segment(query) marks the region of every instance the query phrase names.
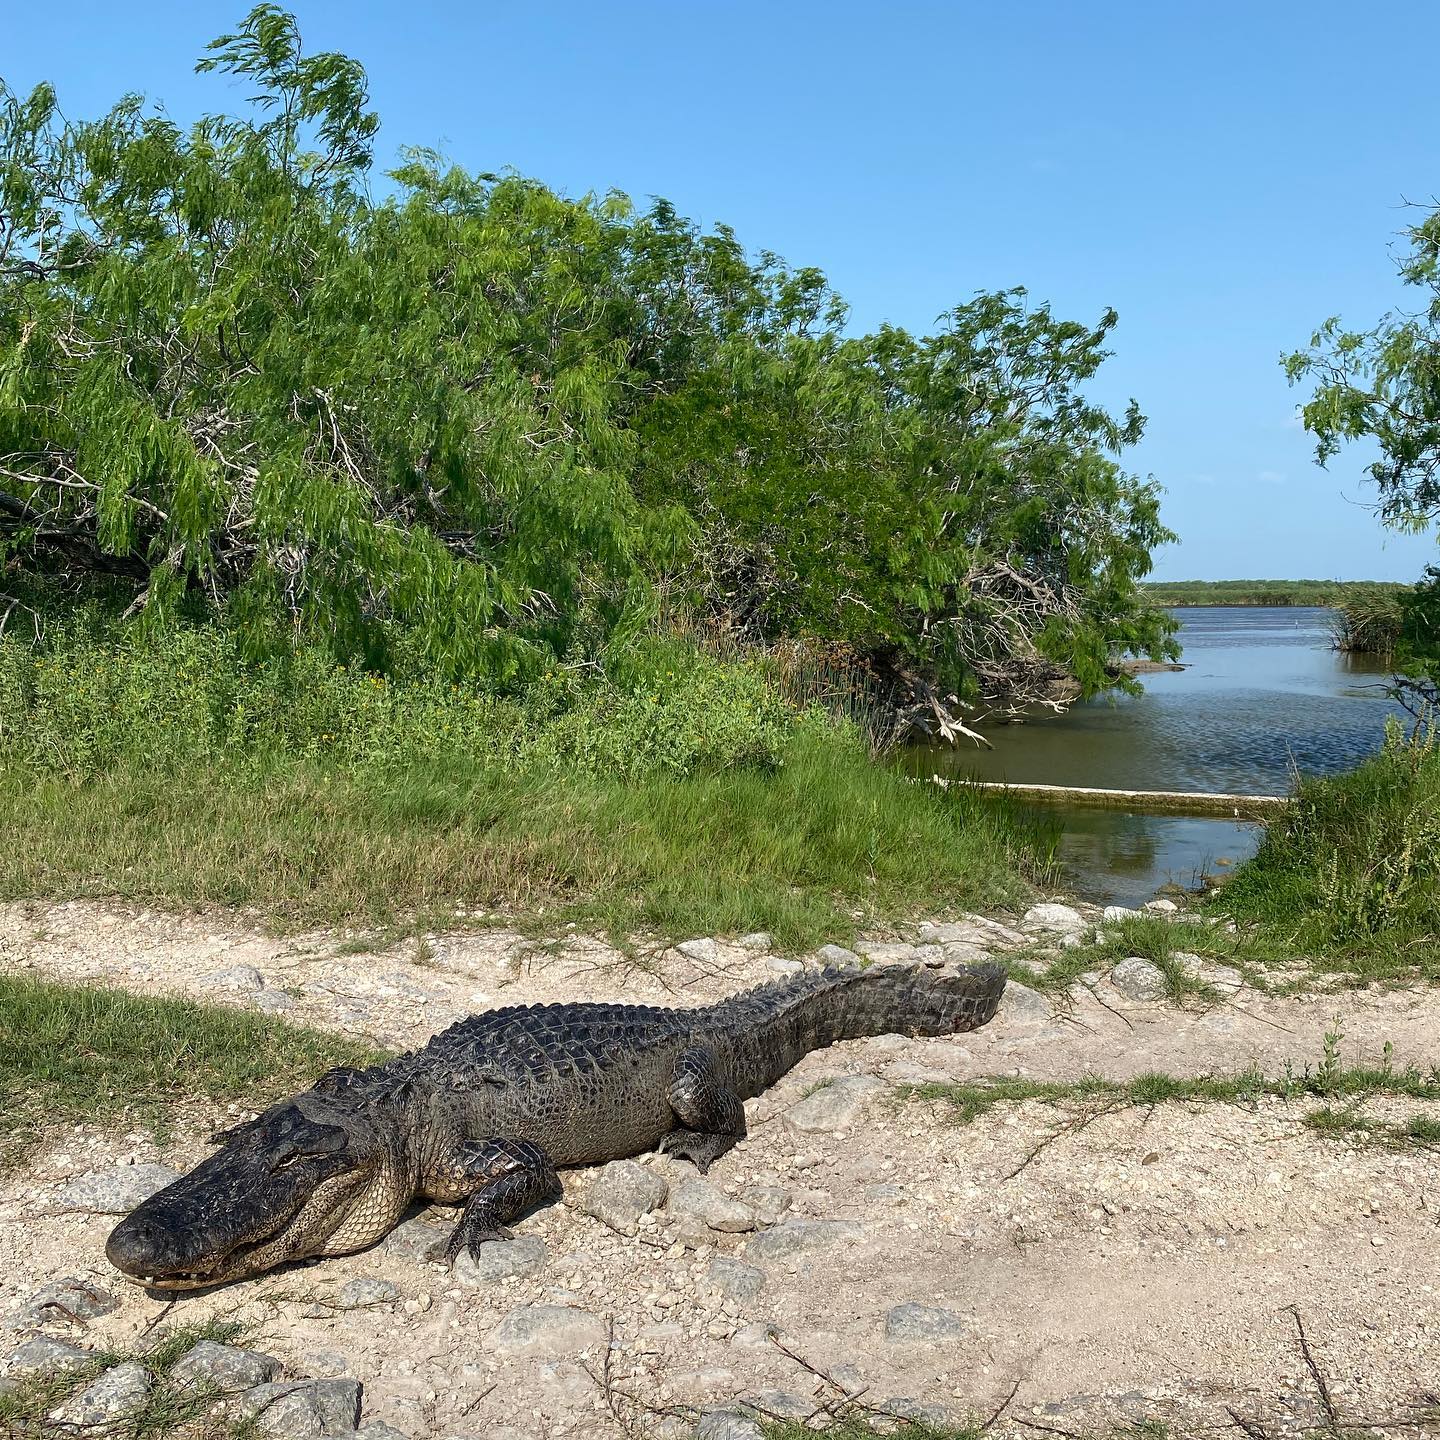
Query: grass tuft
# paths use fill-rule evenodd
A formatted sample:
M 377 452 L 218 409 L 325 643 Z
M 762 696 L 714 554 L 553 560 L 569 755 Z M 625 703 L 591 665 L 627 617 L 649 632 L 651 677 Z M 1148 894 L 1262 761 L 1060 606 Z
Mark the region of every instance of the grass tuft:
M 231 1344 L 244 1337 L 244 1327 L 234 1322 L 215 1319 L 193 1325 L 179 1326 L 160 1335 L 149 1347 L 134 1351 L 98 1351 L 90 1363 L 68 1374 L 34 1375 L 9 1392 L 0 1393 L 0 1432 L 15 1440 L 50 1440 L 58 1433 L 77 1433 L 74 1426 L 60 1427 L 46 1417 L 111 1367 L 136 1360 L 148 1370 L 153 1387 L 135 1411 L 106 1423 L 83 1426 L 78 1432 L 93 1440 L 163 1440 L 181 1433 L 193 1440 L 257 1440 L 258 1433 L 252 1421 L 234 1421 L 214 1412 L 219 1393 L 209 1386 L 179 1386 L 168 1378 L 175 1365 L 196 1343 L 205 1340 Z
M 340 1064 L 367 1065 L 384 1058 L 370 1048 L 338 1036 L 307 1030 L 247 1011 L 0 974 L 0 1166 L 16 1163 L 47 1129 L 64 1122 L 149 1125 L 162 1132 L 178 1106 L 239 1100 L 256 1109 L 313 1082 L 324 1070 Z

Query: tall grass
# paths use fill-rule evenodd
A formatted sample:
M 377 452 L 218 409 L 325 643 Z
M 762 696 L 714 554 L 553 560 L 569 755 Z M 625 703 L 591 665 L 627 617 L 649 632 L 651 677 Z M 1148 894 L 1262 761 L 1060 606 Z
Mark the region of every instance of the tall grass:
M 1404 619 L 1404 610 L 1398 593 L 1360 594 L 1346 597 L 1337 603 L 1331 629 L 1333 648 L 1340 652 L 1372 654 L 1387 658 L 1392 656 L 1401 637 Z
M 944 794 L 872 761 L 859 728 L 785 696 L 764 661 L 730 662 L 676 640 L 642 641 L 603 683 L 555 672 L 511 698 L 415 679 L 385 680 L 305 652 L 286 660 L 250 663 L 218 626 L 192 627 L 145 641 L 92 620 L 50 628 L 43 648 L 0 639 L 0 826 L 14 842 L 0 849 L 0 896 L 118 895 L 154 903 L 253 905 L 281 923 L 383 922 L 481 907 L 681 935 L 764 928 L 796 946 L 918 911 L 1020 902 L 1027 876 L 1048 879 L 1054 837 L 1035 822 L 969 793 Z
M 1440 734 L 1432 720 L 1407 736 L 1397 720 L 1390 721 L 1383 750 L 1350 773 L 1302 782 L 1290 807 L 1269 824 L 1259 851 L 1225 886 L 1218 904 L 1235 919 L 1255 924 L 1273 940 L 1282 939 L 1299 955 L 1326 955 L 1345 960 L 1363 976 L 1400 974 L 1415 970 L 1440 979 Z

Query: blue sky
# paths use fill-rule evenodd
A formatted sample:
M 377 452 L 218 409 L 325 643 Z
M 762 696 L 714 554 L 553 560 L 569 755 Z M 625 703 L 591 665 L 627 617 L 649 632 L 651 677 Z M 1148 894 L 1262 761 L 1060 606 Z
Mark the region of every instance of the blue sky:
M 1412 579 L 1437 554 L 1434 538 L 1386 536 L 1371 514 L 1358 451 L 1316 469 L 1278 359 L 1332 312 L 1363 325 L 1406 300 L 1392 258 L 1410 202 L 1440 194 L 1440 94 L 1433 82 L 1440 7 L 1429 0 L 1359 6 L 1326 0 L 1155 4 L 1113 0 L 1015 0 L 1010 3 L 669 3 L 393 4 L 296 0 L 307 49 L 343 49 L 367 65 L 387 161 L 401 144 L 434 145 L 473 169 L 516 168 L 572 193 L 619 188 L 639 198 L 663 194 L 701 223 L 730 222 L 744 242 L 823 269 L 851 304 L 856 328 L 887 321 L 921 330 L 973 291 L 1022 284 L 1064 316 L 1091 320 L 1112 304 L 1121 320 L 1097 393 L 1118 404 L 1134 394 L 1151 423 L 1130 464 L 1165 486 L 1164 516 L 1182 540 L 1156 557 L 1159 578 L 1335 577 Z M 131 88 L 163 101 L 177 120 L 236 103 L 245 90 L 227 78 L 190 73 L 203 44 L 239 19 L 241 4 L 71 2 L 8 7 L 0 40 L 0 75 L 17 90 L 49 78 L 70 115 L 93 115 Z

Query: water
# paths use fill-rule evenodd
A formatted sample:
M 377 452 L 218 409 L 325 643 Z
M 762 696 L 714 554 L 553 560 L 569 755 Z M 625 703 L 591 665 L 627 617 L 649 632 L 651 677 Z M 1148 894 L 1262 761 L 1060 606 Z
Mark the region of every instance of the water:
M 983 779 L 1127 789 L 1195 790 L 1266 794 L 1287 792 L 1296 774 L 1317 775 L 1348 769 L 1380 746 L 1386 716 L 1403 713 L 1385 694 L 1386 669 L 1372 657 L 1340 655 L 1330 648 L 1329 610 L 1306 607 L 1197 607 L 1177 610 L 1185 670 L 1143 676 L 1144 695 L 1103 697 L 1058 716 L 1040 713 L 1023 724 L 986 728 L 994 749 L 927 749 L 912 756 L 916 770 Z M 1247 858 L 1260 842 L 1260 826 L 1250 823 L 1065 807 L 1045 807 L 1065 824 L 1059 855 L 1078 894 L 1129 905 L 1142 902 L 1168 881 L 1193 887 L 1203 874 Z

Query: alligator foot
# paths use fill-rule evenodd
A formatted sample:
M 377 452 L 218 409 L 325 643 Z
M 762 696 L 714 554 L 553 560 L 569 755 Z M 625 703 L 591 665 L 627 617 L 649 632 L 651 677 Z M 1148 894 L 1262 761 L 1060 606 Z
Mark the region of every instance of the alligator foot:
M 677 1127 L 662 1138 L 658 1148 L 659 1152 L 691 1161 L 702 1175 L 707 1172 L 714 1160 L 734 1146 L 740 1137 L 733 1135 L 717 1134 Z
M 468 1192 L 461 1219 L 445 1243 L 432 1246 L 426 1258 L 452 1266 L 463 1249 L 477 1260 L 485 1242 L 513 1238 L 505 1223 L 516 1219 L 532 1207 L 560 1197 L 562 1186 L 548 1157 L 540 1147 L 527 1141 L 496 1137 L 488 1140 L 464 1142 L 448 1165 L 426 1180 L 426 1193 L 437 1199 L 455 1199 Z
M 428 1261 L 452 1268 L 464 1249 L 474 1261 L 479 1259 L 481 1249 L 486 1242 L 513 1239 L 513 1232 L 507 1227 L 493 1221 L 493 1206 L 489 1217 L 481 1215 L 481 1207 L 472 1212 L 468 1205 L 461 1220 L 445 1240 L 438 1241 L 427 1250 L 426 1257 Z
M 689 1158 L 703 1175 L 713 1161 L 734 1146 L 746 1133 L 745 1111 L 740 1096 L 718 1075 L 712 1053 L 704 1047 L 694 1046 L 687 1049 L 678 1057 L 667 1095 L 670 1105 L 680 1124 L 663 1138 L 659 1147 L 662 1152 Z

